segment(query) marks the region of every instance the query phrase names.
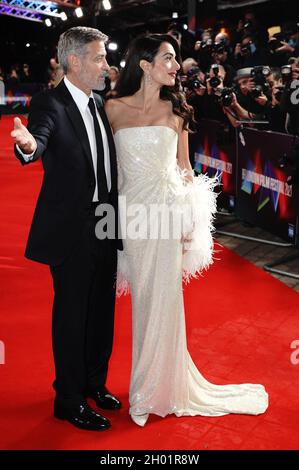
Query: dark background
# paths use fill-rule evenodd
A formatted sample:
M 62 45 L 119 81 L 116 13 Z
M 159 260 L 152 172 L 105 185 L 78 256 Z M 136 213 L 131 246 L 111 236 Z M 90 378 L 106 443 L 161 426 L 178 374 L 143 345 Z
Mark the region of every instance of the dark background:
M 0 64 L 7 69 L 16 62 L 23 63 L 29 63 L 32 71 L 37 80 L 42 79 L 41 71 L 46 69 L 50 58 L 55 56 L 56 45 L 60 34 L 71 26 L 84 25 L 98 28 L 110 36 L 111 40 L 117 42 L 119 46 L 118 51 L 113 53 L 109 52 L 108 58 L 110 65 L 118 65 L 130 40 L 137 35 L 146 31 L 155 32 L 165 32 L 171 22 L 188 23 L 188 5 L 192 5 L 192 0 L 142 0 L 138 1 L 126 0 L 111 0 L 112 10 L 108 11 L 98 9 L 101 4 L 98 0 L 81 0 L 81 5 L 85 14 L 83 18 L 79 19 L 74 16 L 72 9 L 64 9 L 69 16 L 68 22 L 63 22 L 59 19 L 51 19 L 53 26 L 49 28 L 41 23 L 0 15 Z M 295 0 L 273 0 L 258 4 L 248 5 L 242 8 L 216 9 L 226 0 L 206 0 L 202 2 L 194 0 L 197 11 L 196 19 L 197 23 L 196 28 L 212 26 L 218 23 L 228 27 L 234 27 L 239 19 L 246 10 L 253 9 L 261 23 L 266 27 L 280 24 L 285 21 L 297 19 L 299 10 L 299 2 Z M 179 20 L 172 20 L 172 11 L 177 11 L 179 15 Z M 195 38 L 190 33 L 185 32 L 191 42 Z M 230 0 L 230 4 L 238 4 L 237 0 Z M 30 43 L 30 47 L 26 48 L 26 43 Z

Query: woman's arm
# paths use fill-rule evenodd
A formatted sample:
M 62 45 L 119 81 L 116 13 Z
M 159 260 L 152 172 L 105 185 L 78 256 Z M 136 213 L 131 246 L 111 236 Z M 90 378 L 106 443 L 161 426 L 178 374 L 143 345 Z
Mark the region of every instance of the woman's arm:
M 178 142 L 177 159 L 178 165 L 182 170 L 186 170 L 187 174 L 186 175 L 186 180 L 193 182 L 193 171 L 190 162 L 189 156 L 188 133 L 187 131 L 183 129 L 182 123 L 181 122 L 180 128 L 178 132 Z

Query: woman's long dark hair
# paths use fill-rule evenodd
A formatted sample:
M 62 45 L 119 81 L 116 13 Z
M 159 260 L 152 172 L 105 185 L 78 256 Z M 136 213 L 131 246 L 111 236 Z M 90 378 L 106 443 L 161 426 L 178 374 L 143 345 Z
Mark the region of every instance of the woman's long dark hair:
M 117 97 L 131 96 L 137 92 L 140 88 L 143 75 L 143 71 L 138 63 L 143 59 L 151 63 L 153 62 L 157 54 L 162 43 L 167 42 L 173 46 L 176 54 L 176 60 L 182 68 L 182 61 L 178 43 L 172 36 L 165 34 L 152 34 L 141 36 L 135 39 L 130 45 L 125 58 L 126 62 L 125 66 L 121 73 L 116 86 Z M 183 120 L 183 128 L 188 130 L 189 123 L 193 121 L 193 108 L 187 104 L 185 96 L 180 90 L 178 75 L 175 80 L 175 85 L 171 87 L 169 86 L 162 86 L 160 92 L 160 99 L 167 101 L 171 101 L 174 114 L 180 116 Z

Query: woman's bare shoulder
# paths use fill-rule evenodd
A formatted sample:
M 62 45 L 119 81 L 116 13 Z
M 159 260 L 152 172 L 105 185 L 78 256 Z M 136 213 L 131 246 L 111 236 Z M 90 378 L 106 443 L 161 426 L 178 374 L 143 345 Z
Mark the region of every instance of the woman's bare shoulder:
M 114 110 L 119 107 L 121 103 L 119 101 L 117 98 L 113 98 L 106 101 L 105 106 L 105 110 L 113 111 Z
M 121 104 L 120 104 L 118 99 L 116 98 L 112 99 L 110 99 L 106 101 L 105 106 L 105 110 L 107 115 L 110 122 L 111 123 L 113 123 L 118 115 L 119 115 L 120 111 Z

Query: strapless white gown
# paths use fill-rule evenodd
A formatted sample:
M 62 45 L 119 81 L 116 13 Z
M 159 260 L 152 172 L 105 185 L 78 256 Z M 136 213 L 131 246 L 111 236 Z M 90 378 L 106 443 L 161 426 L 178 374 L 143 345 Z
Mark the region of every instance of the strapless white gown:
M 163 417 L 172 413 L 178 416 L 190 415 L 217 416 L 233 413 L 251 414 L 256 415 L 264 412 L 268 406 L 268 396 L 263 386 L 258 384 L 216 385 L 208 382 L 200 373 L 193 362 L 187 350 L 184 307 L 183 301 L 182 278 L 188 281 L 190 276 L 198 274 L 212 262 L 213 242 L 211 234 L 213 214 L 215 210 L 215 195 L 213 191 L 213 181 L 203 176 L 194 179 L 193 183 L 186 183 L 178 168 L 176 159 L 178 134 L 172 129 L 165 126 L 148 126 L 119 129 L 115 134 L 119 176 L 119 191 L 120 199 L 126 198 L 126 209 L 134 204 L 144 204 L 147 209 L 154 204 L 175 204 L 184 209 L 186 202 L 193 207 L 192 231 L 193 247 L 183 255 L 181 239 L 163 239 L 162 235 L 154 239 L 124 238 L 124 252 L 119 252 L 118 273 L 118 294 L 120 295 L 130 289 L 132 298 L 133 330 L 133 356 L 129 397 L 130 405 L 130 413 L 132 417 L 141 416 L 137 424 L 144 425 L 148 414 L 153 413 Z M 130 228 L 131 217 L 125 217 L 124 203 L 120 203 L 120 208 L 123 230 Z M 156 218 L 149 223 L 157 223 Z

